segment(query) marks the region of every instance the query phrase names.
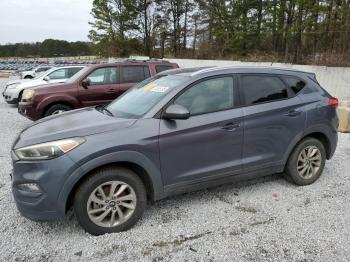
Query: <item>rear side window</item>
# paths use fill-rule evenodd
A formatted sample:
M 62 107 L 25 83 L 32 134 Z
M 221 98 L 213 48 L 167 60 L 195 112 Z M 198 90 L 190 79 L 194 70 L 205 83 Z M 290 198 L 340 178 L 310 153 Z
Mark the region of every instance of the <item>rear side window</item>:
M 159 65 L 155 66 L 155 68 L 157 73 L 158 73 L 168 70 L 173 69 L 173 67 L 169 65 Z
M 142 81 L 150 76 L 149 68 L 144 66 L 122 66 L 121 69 L 121 83 L 137 83 Z
M 283 76 L 282 78 L 290 88 L 296 94 L 300 92 L 306 85 L 306 83 L 298 78 L 297 77 L 289 76 Z
M 43 72 L 48 70 L 52 68 L 50 67 L 40 67 L 36 70 L 37 74 L 39 72 Z
M 288 91 L 286 86 L 280 78 L 273 76 L 247 75 L 245 76 L 241 76 L 241 89 L 244 95 L 246 105 L 251 105 L 279 100 L 288 98 Z
M 77 67 L 73 68 L 69 68 L 68 71 L 68 76 L 69 78 L 76 74 L 78 72 L 82 69 L 84 68 L 82 67 Z

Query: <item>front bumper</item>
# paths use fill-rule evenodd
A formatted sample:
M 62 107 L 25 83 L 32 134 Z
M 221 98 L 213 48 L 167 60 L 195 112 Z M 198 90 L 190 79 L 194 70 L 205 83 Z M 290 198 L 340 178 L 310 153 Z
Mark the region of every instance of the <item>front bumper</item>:
M 40 112 L 38 112 L 32 103 L 24 102 L 20 102 L 18 105 L 18 112 L 22 115 L 29 119 L 34 121 L 40 119 Z
M 18 91 L 15 89 L 9 89 L 7 88 L 2 94 L 4 98 L 5 101 L 9 104 L 17 104 L 18 102 Z
M 64 206 L 57 201 L 62 188 L 67 178 L 77 167 L 67 154 L 55 159 L 42 161 L 19 161 L 13 160 L 12 186 L 12 190 L 17 207 L 19 211 L 23 216 L 35 221 L 52 220 L 62 219 L 65 215 L 65 211 L 60 207 Z M 36 191 L 24 191 L 21 185 L 24 184 L 35 184 L 40 189 Z

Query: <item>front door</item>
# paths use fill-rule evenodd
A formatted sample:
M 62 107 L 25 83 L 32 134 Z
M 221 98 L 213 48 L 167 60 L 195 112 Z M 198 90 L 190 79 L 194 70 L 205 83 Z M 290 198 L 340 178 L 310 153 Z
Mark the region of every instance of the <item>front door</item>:
M 68 78 L 68 68 L 62 68 L 54 71 L 47 75 L 49 78 L 48 84 L 49 83 L 51 84 L 56 83 L 61 83 L 65 82 Z
M 105 67 L 101 68 L 98 68 L 90 73 L 86 78 L 90 80 L 90 86 L 84 87 L 80 84 L 78 88 L 78 93 L 79 99 L 83 106 L 88 106 L 104 104 L 108 103 L 113 100 L 118 96 L 119 80 L 119 72 L 118 67 Z
M 193 85 L 177 98 L 174 103 L 179 104 L 187 108 L 191 114 L 190 118 L 186 120 L 160 120 L 160 129 L 159 144 L 160 150 L 161 170 L 165 180 L 166 185 L 178 184 L 186 181 L 199 182 L 214 178 L 217 176 L 233 174 L 240 171 L 242 167 L 241 163 L 241 159 L 243 140 L 243 111 L 239 108 L 235 108 L 237 101 L 236 82 L 232 76 L 223 76 L 204 80 Z

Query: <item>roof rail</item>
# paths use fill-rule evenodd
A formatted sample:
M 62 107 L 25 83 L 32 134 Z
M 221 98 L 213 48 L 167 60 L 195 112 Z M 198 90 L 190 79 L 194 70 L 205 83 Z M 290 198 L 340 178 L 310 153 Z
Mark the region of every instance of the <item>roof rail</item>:
M 121 61 L 126 62 L 155 62 L 166 63 L 170 63 L 170 61 L 161 59 L 157 59 L 153 58 L 145 60 L 143 59 L 132 59 L 128 58 L 124 60 Z

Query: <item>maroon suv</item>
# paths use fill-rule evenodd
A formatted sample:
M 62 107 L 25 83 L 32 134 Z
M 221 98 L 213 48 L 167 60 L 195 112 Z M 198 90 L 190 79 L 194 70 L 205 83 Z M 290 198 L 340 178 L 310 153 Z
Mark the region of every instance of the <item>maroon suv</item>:
M 104 104 L 108 103 L 139 82 L 162 71 L 170 69 L 178 68 L 177 64 L 164 61 L 147 61 L 143 62 L 135 61 L 122 62 L 105 64 L 92 65 L 83 69 L 71 78 L 66 83 L 60 84 L 55 84 L 40 86 L 25 90 L 20 101 L 18 111 L 23 115 L 32 120 L 36 120 L 41 118 L 47 116 L 78 108 Z

